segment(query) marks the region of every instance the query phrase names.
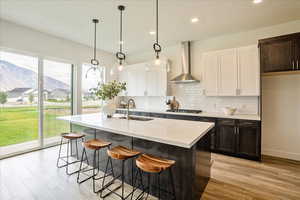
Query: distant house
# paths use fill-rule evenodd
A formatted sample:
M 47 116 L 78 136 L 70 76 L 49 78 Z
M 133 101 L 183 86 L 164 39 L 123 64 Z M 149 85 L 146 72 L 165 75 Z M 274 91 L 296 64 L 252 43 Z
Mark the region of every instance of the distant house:
M 34 90 L 31 88 L 15 88 L 7 92 L 8 97 L 7 98 L 8 103 L 15 103 L 20 102 L 20 103 L 24 102 L 24 97 L 26 92 L 29 92 Z
M 48 99 L 59 100 L 59 101 L 63 101 L 67 100 L 71 98 L 71 92 L 69 90 L 65 89 L 55 89 L 51 91 L 48 96 Z
M 7 101 L 8 99 L 8 103 L 37 103 L 38 101 L 38 89 L 28 88 L 15 88 L 7 92 L 8 96 Z M 44 91 L 44 99 L 46 100 L 48 99 L 49 91 L 45 90 Z M 32 96 L 33 97 L 32 102 L 30 102 L 30 96 Z

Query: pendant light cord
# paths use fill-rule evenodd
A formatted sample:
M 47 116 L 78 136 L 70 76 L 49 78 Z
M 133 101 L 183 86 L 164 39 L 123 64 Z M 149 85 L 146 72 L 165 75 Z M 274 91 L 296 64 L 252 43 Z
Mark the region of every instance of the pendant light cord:
M 124 11 L 120 10 L 120 51 L 122 54 L 123 41 L 123 37 L 122 36 L 123 32 L 122 28 L 123 30 L 122 22 L 123 24 L 122 20 L 123 22 L 122 17 L 123 12 Z
M 96 24 L 97 24 L 95 21 L 94 35 L 94 60 L 96 60 L 96 40 L 97 42 L 96 37 L 96 32 L 97 34 L 96 29 Z
M 156 42 L 158 45 L 158 20 L 159 16 L 158 11 L 159 7 L 158 4 L 158 0 L 156 0 Z

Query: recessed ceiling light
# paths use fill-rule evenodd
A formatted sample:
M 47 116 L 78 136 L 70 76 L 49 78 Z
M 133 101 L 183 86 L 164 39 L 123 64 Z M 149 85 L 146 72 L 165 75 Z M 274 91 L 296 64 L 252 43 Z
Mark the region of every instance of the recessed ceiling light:
M 195 17 L 196 18 L 192 18 L 191 21 L 193 23 L 197 23 L 199 20 L 199 18 Z
M 157 33 L 154 31 L 150 31 L 149 34 L 151 35 L 155 35 Z
M 253 0 L 253 3 L 256 4 L 262 3 L 263 0 Z

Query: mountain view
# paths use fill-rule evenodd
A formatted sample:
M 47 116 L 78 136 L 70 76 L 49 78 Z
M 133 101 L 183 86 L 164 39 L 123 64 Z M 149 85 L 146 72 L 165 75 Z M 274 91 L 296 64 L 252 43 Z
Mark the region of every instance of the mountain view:
M 37 88 L 38 77 L 36 72 L 33 71 L 13 64 L 5 61 L 0 60 L 0 91 L 7 91 L 11 90 L 15 88 L 22 88 L 26 87 L 31 88 Z M 44 76 L 44 84 L 46 87 L 45 89 L 50 91 L 57 88 L 64 89 L 68 89 L 71 87 L 63 82 L 47 76 Z

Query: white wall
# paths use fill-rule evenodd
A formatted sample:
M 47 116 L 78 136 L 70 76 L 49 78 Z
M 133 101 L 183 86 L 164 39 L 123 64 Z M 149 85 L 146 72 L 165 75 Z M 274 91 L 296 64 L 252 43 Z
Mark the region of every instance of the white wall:
M 264 108 L 263 118 L 262 145 L 262 150 L 263 154 L 293 159 L 300 160 L 300 127 L 296 125 L 299 120 L 299 90 L 291 89 L 300 85 L 295 78 L 285 80 L 284 85 L 288 90 L 279 87 L 276 89 L 277 86 L 281 84 L 282 78 L 276 81 L 277 84 L 267 84 L 267 81 L 263 81 L 263 86 L 274 88 L 276 96 L 270 100 L 268 94 L 274 95 L 267 90 L 263 89 L 264 95 L 263 101 L 265 106 L 270 101 L 276 102 Z M 287 23 L 274 26 L 266 27 L 250 31 L 232 34 L 213 38 L 203 41 L 197 41 L 193 42 L 192 51 L 192 72 L 195 77 L 201 79 L 202 70 L 201 61 L 201 52 L 244 46 L 253 44 L 257 44 L 259 39 L 271 37 L 296 32 L 300 32 L 300 20 Z M 201 94 L 202 83 L 198 84 L 188 85 L 170 85 L 169 95 L 174 95 L 178 96 L 179 100 L 185 107 L 198 108 L 208 111 L 212 111 L 219 112 L 221 107 L 228 105 L 232 105 L 238 107 L 241 113 L 257 113 L 259 110 L 259 99 L 254 97 L 228 97 L 224 98 L 212 97 L 206 97 Z M 162 55 L 170 59 L 172 63 L 169 78 L 176 76 L 181 72 L 180 61 L 180 46 L 177 45 L 169 47 L 163 47 Z M 154 58 L 154 54 L 149 46 L 150 51 L 128 56 L 129 63 L 134 63 L 146 61 Z M 284 113 L 282 110 L 286 105 L 287 101 L 286 97 L 281 95 L 286 95 L 293 96 L 294 100 L 289 101 L 289 108 Z M 163 98 L 157 98 L 153 101 L 156 108 L 159 104 L 163 105 Z M 290 112 L 292 107 L 295 108 L 294 112 Z M 142 102 L 140 98 L 137 102 Z M 278 114 L 274 115 L 275 111 Z M 272 121 L 274 118 L 275 122 Z
M 296 75 L 285 75 L 269 77 L 262 77 L 262 88 L 263 100 L 262 104 L 263 132 L 263 151 L 265 154 L 298 160 L 300 160 L 300 103 L 300 74 Z
M 93 55 L 93 49 L 88 46 L 83 45 L 78 43 L 54 36 L 23 26 L 0 19 L 0 49 L 17 53 L 21 53 L 38 57 L 43 58 L 58 60 L 59 61 L 71 63 L 75 65 L 75 71 L 78 75 L 81 74 L 81 67 L 82 63 L 90 63 L 91 56 Z M 97 50 L 97 56 L 100 60 L 100 64 L 107 68 L 106 72 L 106 76 L 108 81 L 117 77 L 113 76 L 110 76 L 109 72 L 114 63 L 114 54 L 103 51 Z M 81 94 L 81 80 L 80 75 L 76 77 L 77 89 L 77 94 Z M 80 107 L 81 103 L 81 98 L 77 98 L 76 107 Z

